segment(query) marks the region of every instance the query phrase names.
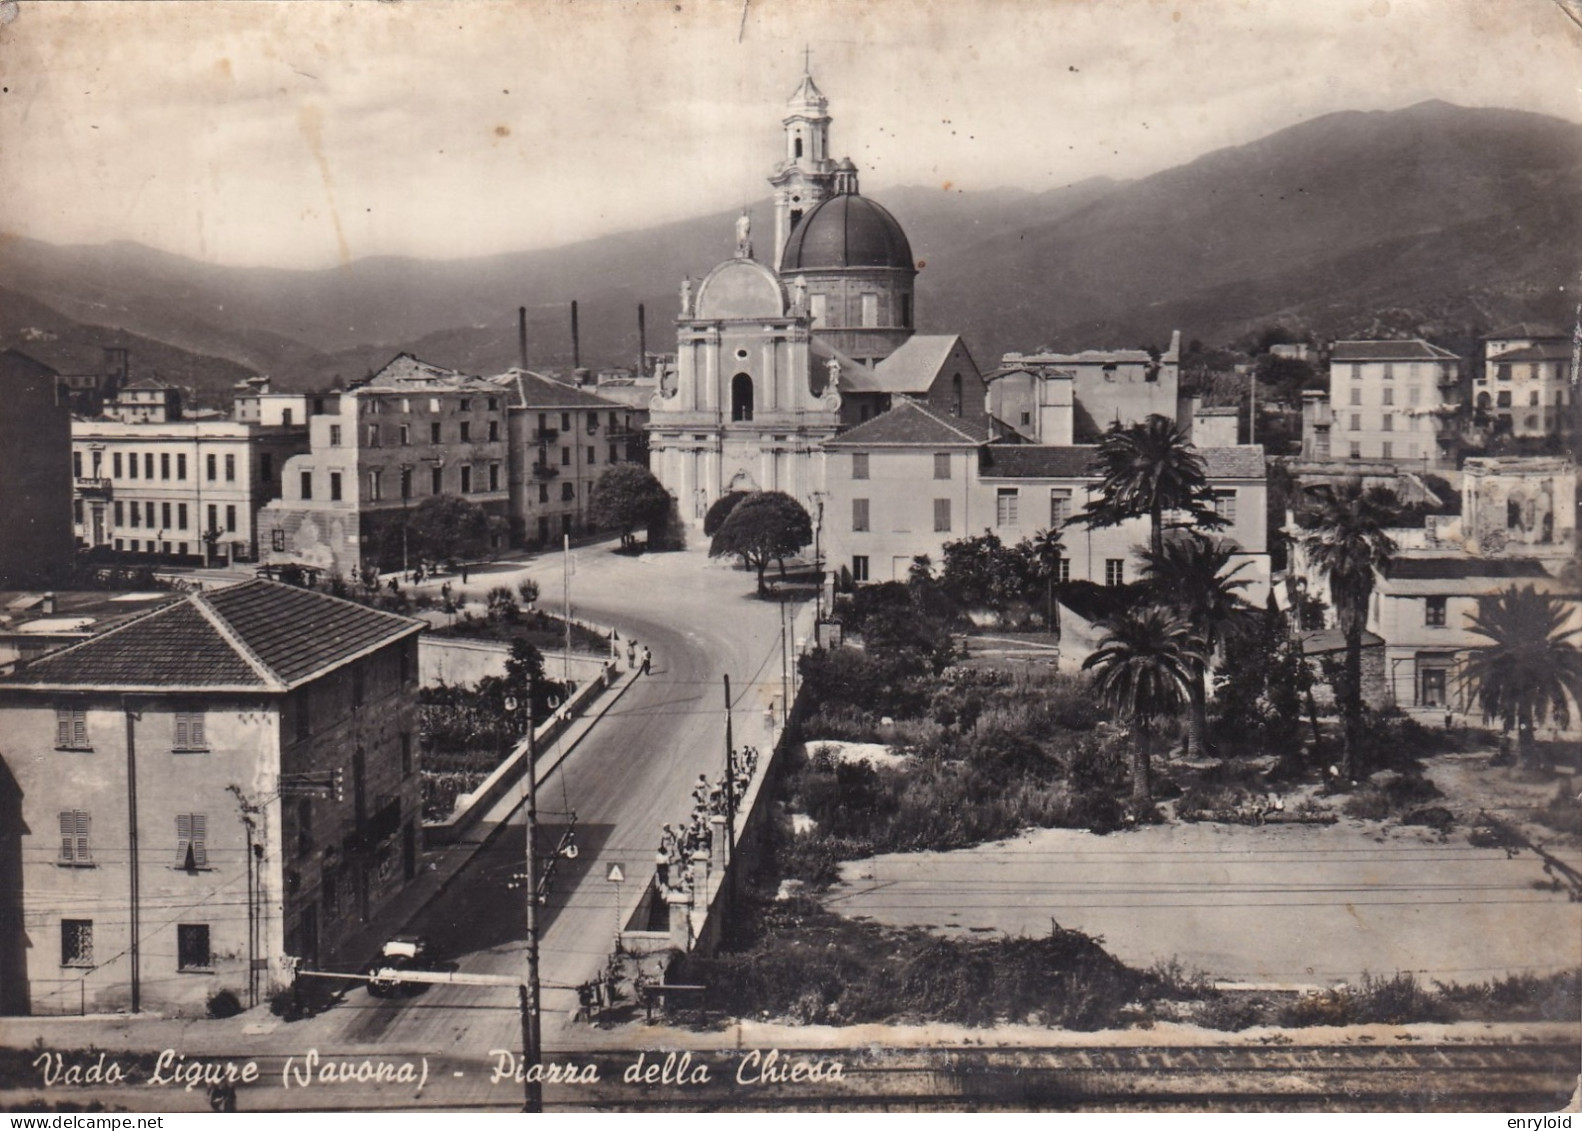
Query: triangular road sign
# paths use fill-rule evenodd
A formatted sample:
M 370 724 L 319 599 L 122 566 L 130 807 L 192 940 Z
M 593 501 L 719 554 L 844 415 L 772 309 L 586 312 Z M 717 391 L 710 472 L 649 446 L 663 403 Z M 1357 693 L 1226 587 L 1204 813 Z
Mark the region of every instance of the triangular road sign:
M 618 884 L 624 882 L 624 871 L 619 863 L 612 863 L 609 867 L 606 879 L 610 882 Z

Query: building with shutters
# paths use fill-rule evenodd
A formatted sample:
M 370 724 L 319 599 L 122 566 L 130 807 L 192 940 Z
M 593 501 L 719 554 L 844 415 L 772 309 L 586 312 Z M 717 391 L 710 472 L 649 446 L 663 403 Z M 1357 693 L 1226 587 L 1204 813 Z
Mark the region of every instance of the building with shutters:
M 332 968 L 355 967 L 368 957 L 346 949 L 356 932 L 415 876 L 420 845 L 421 790 L 416 755 L 417 638 L 424 624 L 296 587 L 258 581 L 184 597 L 32 662 L 0 681 L 0 1013 L 66 1014 L 126 1010 L 199 1015 L 222 988 L 250 1005 L 289 980 L 290 960 Z

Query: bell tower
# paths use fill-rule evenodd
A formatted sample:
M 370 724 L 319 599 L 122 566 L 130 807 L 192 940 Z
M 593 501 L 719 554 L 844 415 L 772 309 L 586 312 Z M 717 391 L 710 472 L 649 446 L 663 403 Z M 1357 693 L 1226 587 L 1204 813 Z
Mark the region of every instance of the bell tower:
M 836 169 L 829 155 L 829 118 L 826 98 L 813 82 L 805 51 L 803 78 L 789 99 L 783 125 L 785 136 L 785 154 L 768 179 L 774 190 L 775 222 L 775 244 L 773 265 L 777 270 L 787 240 L 800 218 L 831 194 Z

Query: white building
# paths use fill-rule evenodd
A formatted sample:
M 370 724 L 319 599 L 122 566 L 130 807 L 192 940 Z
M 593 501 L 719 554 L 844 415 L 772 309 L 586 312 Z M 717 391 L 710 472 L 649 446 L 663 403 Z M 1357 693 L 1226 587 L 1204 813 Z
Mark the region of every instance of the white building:
M 1415 463 L 1424 468 L 1450 467 L 1452 434 L 1445 426 L 1460 403 L 1461 360 L 1455 354 L 1420 339 L 1401 341 L 1337 341 L 1331 350 L 1328 409 L 1333 421 L 1327 445 L 1313 442 L 1314 453 L 1326 447 L 1331 459 L 1375 460 Z M 1305 419 L 1320 423 L 1324 415 L 1321 403 L 1305 406 Z

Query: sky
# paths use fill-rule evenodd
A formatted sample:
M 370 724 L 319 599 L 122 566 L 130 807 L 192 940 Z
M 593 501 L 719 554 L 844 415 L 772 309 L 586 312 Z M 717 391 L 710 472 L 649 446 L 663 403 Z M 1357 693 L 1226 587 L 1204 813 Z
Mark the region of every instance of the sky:
M 831 103 L 833 151 L 857 161 L 865 195 L 908 184 L 966 193 L 1010 186 L 1040 192 L 1096 176 L 1139 177 L 1335 110 L 1391 110 L 1427 99 L 1529 110 L 1582 122 L 1582 31 L 1555 0 L 349 0 L 5 2 L 0 17 L 0 233 L 71 244 L 125 239 L 223 265 L 320 268 L 374 255 L 458 258 L 551 246 L 743 205 L 769 194 L 764 177 L 782 149 L 780 118 L 805 62 Z

